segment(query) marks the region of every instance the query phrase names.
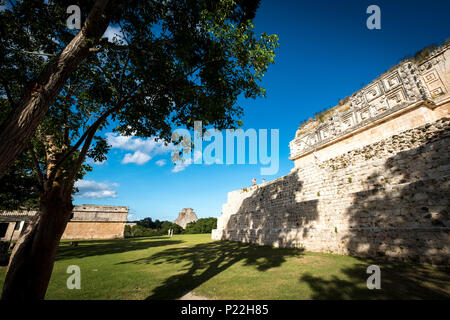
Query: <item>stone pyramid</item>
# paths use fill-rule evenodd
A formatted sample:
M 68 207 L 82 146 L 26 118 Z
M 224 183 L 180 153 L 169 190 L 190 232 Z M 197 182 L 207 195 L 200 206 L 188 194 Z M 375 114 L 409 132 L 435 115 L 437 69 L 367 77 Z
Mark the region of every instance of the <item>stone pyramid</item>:
M 198 219 L 193 209 L 191 208 L 183 208 L 176 219 L 175 219 L 174 223 L 179 225 L 184 229 L 188 223 L 197 221 Z

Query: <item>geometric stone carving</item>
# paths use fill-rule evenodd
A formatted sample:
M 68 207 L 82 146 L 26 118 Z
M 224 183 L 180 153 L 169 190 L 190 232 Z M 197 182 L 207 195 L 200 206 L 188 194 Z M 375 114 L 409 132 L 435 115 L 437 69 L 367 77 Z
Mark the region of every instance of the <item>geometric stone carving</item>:
M 366 106 L 362 108 L 358 111 L 359 118 L 362 121 L 369 119 L 371 116 L 371 111 L 370 106 Z
M 442 87 L 439 87 L 431 91 L 431 97 L 434 98 L 435 98 L 441 95 L 445 94 L 445 92 Z
M 329 125 L 322 127 L 320 131 L 320 136 L 322 140 L 326 139 L 327 138 L 331 135 L 331 130 Z
M 431 70 L 433 71 L 429 72 L 423 76 L 425 83 L 430 83 L 435 81 L 438 80 L 438 76 L 436 70 Z
M 342 130 L 345 130 L 355 125 L 355 121 L 353 112 L 348 112 L 344 114 L 343 114 L 341 118 L 341 126 Z
M 399 89 L 392 93 L 387 97 L 387 101 L 390 108 L 394 107 L 402 103 L 402 102 L 406 102 L 406 97 L 404 92 L 401 87 L 400 89 Z
M 313 128 L 297 135 L 289 144 L 290 148 L 291 160 L 315 149 L 322 143 L 329 142 L 356 129 L 360 124 L 364 126 L 402 108 L 405 108 L 421 101 L 431 100 L 434 104 L 447 101 L 450 97 L 449 93 L 450 87 L 450 41 L 432 51 L 426 59 L 418 63 L 412 59 L 406 60 L 378 78 L 368 85 L 352 95 L 347 102 L 330 113 L 328 118 L 323 121 L 316 120 L 316 124 L 309 126 Z
M 399 74 L 397 71 L 395 71 L 385 78 L 383 80 L 384 87 L 387 92 L 396 88 L 402 84 Z
M 365 90 L 365 95 L 368 103 L 379 97 L 383 94 L 383 92 L 379 83 L 377 83 L 367 88 L 366 92 Z

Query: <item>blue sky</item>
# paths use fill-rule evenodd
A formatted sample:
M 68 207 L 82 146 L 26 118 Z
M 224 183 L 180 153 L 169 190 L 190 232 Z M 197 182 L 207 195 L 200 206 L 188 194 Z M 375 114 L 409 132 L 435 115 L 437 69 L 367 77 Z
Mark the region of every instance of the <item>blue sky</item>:
M 264 177 L 268 181 L 287 174 L 294 166 L 288 158 L 289 152 L 288 144 L 292 139 L 301 121 L 313 116 L 315 112 L 334 106 L 339 100 L 355 92 L 404 58 L 433 43 L 441 43 L 450 37 L 449 1 L 419 1 L 405 0 L 371 1 L 342 0 L 338 1 L 285 1 L 263 0 L 255 19 L 255 31 L 279 35 L 280 47 L 277 51 L 276 62 L 265 75 L 262 85 L 267 89 L 267 97 L 255 100 L 240 100 L 240 104 L 245 106 L 244 129 L 279 129 L 280 164 L 278 174 Z M 160 143 L 133 138 L 110 136 L 113 147 L 106 162 L 94 165 L 94 170 L 85 177 L 80 189 L 82 193 L 75 200 L 75 204 L 100 204 L 129 206 L 132 220 L 148 217 L 163 220 L 174 220 L 182 208 L 192 207 L 199 217 L 216 217 L 220 215 L 222 206 L 227 200 L 227 192 L 249 186 L 253 177 L 261 182 L 260 165 L 198 165 L 194 164 L 175 170 L 170 158 L 170 151 Z M 381 8 L 381 30 L 368 30 L 366 26 L 366 8 L 374 3 Z

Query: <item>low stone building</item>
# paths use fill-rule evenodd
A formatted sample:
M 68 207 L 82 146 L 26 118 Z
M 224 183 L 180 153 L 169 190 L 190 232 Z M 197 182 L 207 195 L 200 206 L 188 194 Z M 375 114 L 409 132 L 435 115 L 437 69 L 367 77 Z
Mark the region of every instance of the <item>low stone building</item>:
M 445 43 L 420 61 L 409 59 L 390 70 L 334 108 L 299 128 L 289 146 L 294 167 L 290 174 L 259 186 L 233 191 L 228 194 L 228 202 L 224 204 L 217 228 L 212 233 L 213 239 L 249 242 L 284 247 L 297 247 L 305 250 L 374 257 L 383 256 L 396 259 L 423 261 L 442 264 L 450 264 L 450 43 Z
M 73 217 L 69 222 L 61 239 L 104 239 L 123 238 L 124 228 L 126 222 L 129 209 L 128 207 L 120 206 L 92 205 L 76 205 L 73 210 Z M 24 229 L 25 225 L 34 217 L 37 211 L 13 211 L 11 212 L 0 212 L 0 240 L 4 241 L 17 240 Z

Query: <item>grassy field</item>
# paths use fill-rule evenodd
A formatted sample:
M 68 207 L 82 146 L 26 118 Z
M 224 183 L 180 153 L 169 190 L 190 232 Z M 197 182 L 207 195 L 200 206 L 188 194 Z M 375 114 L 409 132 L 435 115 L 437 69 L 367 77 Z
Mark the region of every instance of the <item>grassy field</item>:
M 295 249 L 282 249 L 231 242 L 212 242 L 209 235 L 176 235 L 171 238 L 165 236 L 148 238 L 128 239 L 81 241 L 78 247 L 69 247 L 66 242 L 61 245 L 46 298 L 51 299 L 177 299 L 189 292 L 212 299 L 407 299 L 450 298 L 450 270 L 424 265 L 396 264 L 337 255 L 306 252 Z M 368 290 L 366 286 L 366 267 L 374 263 L 381 267 L 381 290 Z M 81 270 L 81 290 L 69 290 L 66 286 L 68 275 L 66 271 L 69 265 L 78 265 Z M 0 267 L 0 287 L 2 287 L 6 267 Z

